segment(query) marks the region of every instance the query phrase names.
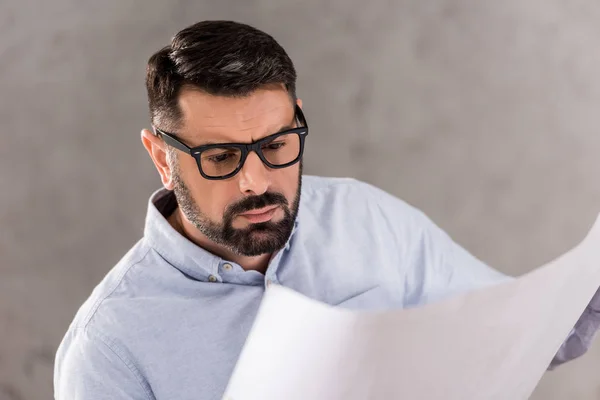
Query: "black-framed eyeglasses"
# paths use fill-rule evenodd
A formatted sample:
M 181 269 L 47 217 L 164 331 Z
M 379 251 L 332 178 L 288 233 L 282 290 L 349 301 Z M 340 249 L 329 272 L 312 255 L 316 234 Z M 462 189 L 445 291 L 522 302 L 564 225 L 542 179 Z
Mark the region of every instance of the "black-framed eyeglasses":
M 167 144 L 195 158 L 200 172 L 203 177 L 210 180 L 227 179 L 237 174 L 242 168 L 250 152 L 254 151 L 265 165 L 274 169 L 286 168 L 296 163 L 302 158 L 305 139 L 308 134 L 308 128 L 306 120 L 300 107 L 295 105 L 295 119 L 299 127 L 273 134 L 250 144 L 240 143 L 207 144 L 191 148 L 177 138 L 174 134 L 163 131 L 155 127 L 153 128 L 156 135 L 160 135 Z

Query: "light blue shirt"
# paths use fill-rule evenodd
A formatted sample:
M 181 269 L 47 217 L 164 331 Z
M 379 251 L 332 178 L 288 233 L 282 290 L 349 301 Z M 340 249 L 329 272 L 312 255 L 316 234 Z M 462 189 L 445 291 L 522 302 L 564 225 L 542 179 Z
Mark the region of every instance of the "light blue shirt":
M 245 271 L 237 264 L 220 258 L 197 246 L 178 233 L 165 218 L 177 207 L 172 191 L 160 190 L 150 198 L 144 236 L 105 277 L 78 312 L 58 350 L 55 367 L 55 398 L 61 400 L 122 399 L 153 400 L 220 399 L 252 324 L 265 291 L 271 283 L 282 285 L 322 302 L 347 308 L 369 310 L 413 307 L 461 292 L 511 279 L 485 265 L 456 244 L 421 212 L 379 189 L 352 179 L 335 179 L 304 176 L 300 207 L 294 230 L 284 249 L 277 252 L 271 260 L 265 275 L 256 271 Z M 590 312 L 579 324 L 582 334 L 575 330 L 555 359 L 556 364 L 583 354 L 598 326 L 598 315 Z

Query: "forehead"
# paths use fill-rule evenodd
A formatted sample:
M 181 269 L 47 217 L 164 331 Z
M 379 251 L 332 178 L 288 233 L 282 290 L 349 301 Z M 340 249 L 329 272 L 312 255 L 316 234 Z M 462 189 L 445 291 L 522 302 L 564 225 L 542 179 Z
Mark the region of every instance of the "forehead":
M 187 88 L 182 90 L 179 99 L 179 105 L 183 115 L 183 121 L 180 133 L 181 138 L 195 145 L 211 143 L 236 142 L 251 142 L 289 127 L 294 117 L 294 107 L 287 91 L 283 87 L 278 86 L 258 90 L 245 97 L 231 97 L 210 95 L 201 91 Z

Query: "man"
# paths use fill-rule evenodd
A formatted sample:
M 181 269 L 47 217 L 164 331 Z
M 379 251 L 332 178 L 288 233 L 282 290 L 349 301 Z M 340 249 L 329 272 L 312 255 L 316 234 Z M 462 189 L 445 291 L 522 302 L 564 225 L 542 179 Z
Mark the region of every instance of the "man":
M 375 187 L 350 179 L 336 179 L 302 176 L 302 156 L 309 129 L 295 90 L 296 74 L 291 59 L 272 37 L 249 26 L 229 21 L 204 21 L 179 32 L 169 45 L 152 56 L 148 64 L 146 82 L 153 130 L 143 130 L 141 139 L 160 175 L 164 187 L 150 197 L 144 236 L 103 280 L 77 314 L 58 351 L 55 374 L 55 398 L 62 400 L 122 399 L 219 399 L 222 395 L 265 292 L 271 284 L 284 285 L 320 301 L 353 309 L 384 309 L 416 306 L 460 292 L 510 279 L 481 263 L 451 240 L 422 213 Z M 592 303 L 553 361 L 554 366 L 584 353 L 599 324 L 598 307 Z

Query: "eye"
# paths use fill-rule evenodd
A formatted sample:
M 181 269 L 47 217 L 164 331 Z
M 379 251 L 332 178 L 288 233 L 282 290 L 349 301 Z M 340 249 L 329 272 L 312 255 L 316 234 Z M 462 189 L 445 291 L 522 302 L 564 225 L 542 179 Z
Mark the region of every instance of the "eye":
M 215 155 L 214 155 L 207 158 L 210 162 L 217 163 L 222 163 L 227 161 L 231 159 L 234 155 L 230 153 L 223 153 Z
M 263 149 L 270 150 L 277 150 L 283 147 L 286 143 L 282 141 L 280 142 L 272 142 L 267 145 L 263 147 Z

